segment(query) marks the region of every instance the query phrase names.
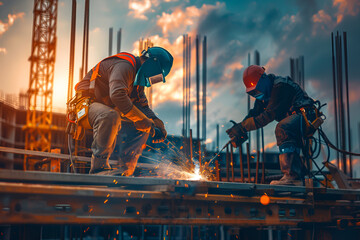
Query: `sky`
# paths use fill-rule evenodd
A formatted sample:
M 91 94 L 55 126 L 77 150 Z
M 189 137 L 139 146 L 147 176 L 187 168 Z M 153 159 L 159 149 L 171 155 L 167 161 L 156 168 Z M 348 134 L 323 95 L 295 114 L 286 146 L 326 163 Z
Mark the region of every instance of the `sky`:
M 242 81 L 242 74 L 248 63 L 248 52 L 252 63 L 255 49 L 260 52 L 260 64 L 265 66 L 267 72 L 282 76 L 290 75 L 289 58 L 295 58 L 301 55 L 305 58 L 305 89 L 311 97 L 327 104 L 325 111 L 327 118 L 323 126 L 330 139 L 334 142 L 334 130 L 331 52 L 331 32 L 346 31 L 348 36 L 350 107 L 353 150 L 359 152 L 360 93 L 360 69 L 358 65 L 360 57 L 360 27 L 360 0 L 315 0 L 269 1 L 261 0 L 257 1 L 143 0 L 90 0 L 89 69 L 108 55 L 108 28 L 113 27 L 115 32 L 122 27 L 122 43 L 121 50 L 138 54 L 138 39 L 143 38 L 150 38 L 155 45 L 167 48 L 174 57 L 174 64 L 165 84 L 153 86 L 154 98 L 153 109 L 166 124 L 169 134 L 181 135 L 182 124 L 182 34 L 189 34 L 194 41 L 197 34 L 202 38 L 207 36 L 207 82 L 207 141 L 212 149 L 216 133 L 216 125 L 220 124 L 220 145 L 228 140 L 225 130 L 231 126 L 229 120 L 241 121 L 247 113 L 247 97 Z M 30 55 L 32 31 L 32 17 L 33 1 L 13 0 L 0 0 L 0 64 L 2 71 L 0 90 L 6 93 L 17 94 L 28 89 L 30 66 L 28 59 Z M 71 9 L 71 0 L 60 0 L 58 4 L 57 47 L 53 99 L 54 111 L 64 111 L 67 94 L 69 59 Z M 81 62 L 84 0 L 78 0 L 74 83 L 78 81 Z M 276 151 L 274 132 L 276 123 L 272 123 L 265 127 L 265 141 L 269 149 Z M 195 115 L 196 107 L 195 81 L 191 89 L 191 101 L 192 105 L 191 126 L 196 133 Z M 192 48 L 192 79 L 195 80 L 195 48 Z

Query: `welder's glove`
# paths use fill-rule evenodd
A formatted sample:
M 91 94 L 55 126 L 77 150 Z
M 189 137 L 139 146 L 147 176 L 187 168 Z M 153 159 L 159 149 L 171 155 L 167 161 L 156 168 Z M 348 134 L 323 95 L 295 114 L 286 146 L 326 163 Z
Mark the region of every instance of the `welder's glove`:
M 244 121 L 240 123 L 243 128 L 248 132 L 254 130 L 258 129 L 257 128 L 256 124 L 255 123 L 254 117 L 251 117 L 244 120 Z
M 244 128 L 241 123 L 236 123 L 238 124 L 234 124 L 234 126 L 229 129 L 226 130 L 226 132 L 229 136 L 231 140 L 231 144 L 236 148 L 240 146 L 241 144 L 247 140 L 247 132 Z
M 153 120 L 155 124 L 155 133 L 153 137 L 153 143 L 157 143 L 162 142 L 166 139 L 167 135 L 167 130 L 166 132 L 165 126 L 163 122 L 163 121 L 158 118 L 154 118 Z
M 133 122 L 134 122 L 135 128 L 140 131 L 148 133 L 150 133 L 152 128 L 154 128 L 155 124 L 153 120 L 150 119 L 134 105 L 133 105 L 132 109 L 126 114 L 124 116 Z

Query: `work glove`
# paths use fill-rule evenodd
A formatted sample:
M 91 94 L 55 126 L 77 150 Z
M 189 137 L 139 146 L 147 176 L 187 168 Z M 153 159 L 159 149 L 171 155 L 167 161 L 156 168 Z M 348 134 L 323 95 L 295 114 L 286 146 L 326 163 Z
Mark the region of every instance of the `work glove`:
M 231 144 L 236 148 L 238 147 L 244 142 L 248 139 L 247 133 L 243 126 L 242 127 L 242 123 L 236 123 L 232 121 L 234 124 L 234 126 L 229 129 L 226 130 L 226 132 L 229 136 L 231 140 Z
M 154 118 L 153 120 L 155 124 L 154 133 L 155 131 L 152 142 L 154 143 L 158 143 L 162 142 L 166 139 L 167 135 L 167 130 L 166 132 L 165 126 L 163 122 L 163 121 L 158 118 Z
M 151 129 L 153 129 L 155 125 L 154 121 L 153 121 L 150 119 L 134 105 L 133 105 L 132 109 L 126 114 L 124 116 L 133 122 L 134 122 L 135 128 L 139 131 L 147 133 L 151 133 Z

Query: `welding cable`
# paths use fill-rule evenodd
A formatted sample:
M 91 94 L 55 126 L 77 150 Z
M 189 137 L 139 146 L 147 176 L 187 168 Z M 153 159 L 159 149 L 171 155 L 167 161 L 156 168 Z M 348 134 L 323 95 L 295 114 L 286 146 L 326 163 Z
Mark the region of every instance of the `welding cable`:
M 356 156 L 360 156 L 360 153 L 355 153 L 344 150 L 338 148 L 332 143 L 331 142 L 326 135 L 320 128 L 319 131 L 319 132 L 323 138 L 326 143 L 333 149 L 339 152 L 344 154 Z
M 71 142 L 72 144 L 72 139 L 70 134 L 68 134 L 68 149 L 70 156 L 70 161 L 73 172 L 74 173 L 76 173 L 76 169 L 73 161 L 72 153 L 72 149 Z

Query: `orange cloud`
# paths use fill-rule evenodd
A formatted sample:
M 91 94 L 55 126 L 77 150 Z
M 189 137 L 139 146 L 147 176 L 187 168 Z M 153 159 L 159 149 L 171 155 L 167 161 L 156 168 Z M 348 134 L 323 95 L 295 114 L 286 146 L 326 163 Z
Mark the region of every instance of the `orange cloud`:
M 276 69 L 283 61 L 288 60 L 288 55 L 285 50 L 281 50 L 279 54 L 277 56 L 270 58 L 268 62 L 264 66 L 268 74 L 269 73 L 270 73 L 272 69 Z
M 23 17 L 25 13 L 23 12 L 15 14 L 8 14 L 8 21 L 9 22 L 5 23 L 0 20 L 0 36 L 6 32 L 14 23 L 14 22 L 17 18 L 21 18 Z
M 193 25 L 198 22 L 200 17 L 204 15 L 211 10 L 223 7 L 224 3 L 217 2 L 216 5 L 211 5 L 203 4 L 201 8 L 198 8 L 194 6 L 190 6 L 183 10 L 179 7 L 175 8 L 175 10 L 171 13 L 167 13 L 163 12 L 161 16 L 158 16 L 157 25 L 161 27 L 164 36 L 167 36 L 169 32 L 186 32 L 188 27 Z
M 359 13 L 360 5 L 360 1 L 356 0 L 333 0 L 333 6 L 337 6 L 338 8 L 338 12 L 336 13 L 337 21 L 338 25 L 340 23 L 345 15 L 349 15 L 354 16 L 358 14 Z
M 327 30 L 331 31 L 336 25 L 337 24 L 333 21 L 332 17 L 323 10 L 319 10 L 318 13 L 314 14 L 312 18 L 312 20 L 314 23 L 312 34 L 315 35 L 316 35 L 317 31 L 319 28 L 323 31 Z
M 129 15 L 133 15 L 134 17 L 140 19 L 145 20 L 149 19 L 143 14 L 152 8 L 151 7 L 151 1 L 149 0 L 130 0 L 129 3 L 129 9 L 131 10 L 129 13 Z
M 4 48 L 0 48 L 0 53 L 6 54 L 7 52 L 8 51 Z

